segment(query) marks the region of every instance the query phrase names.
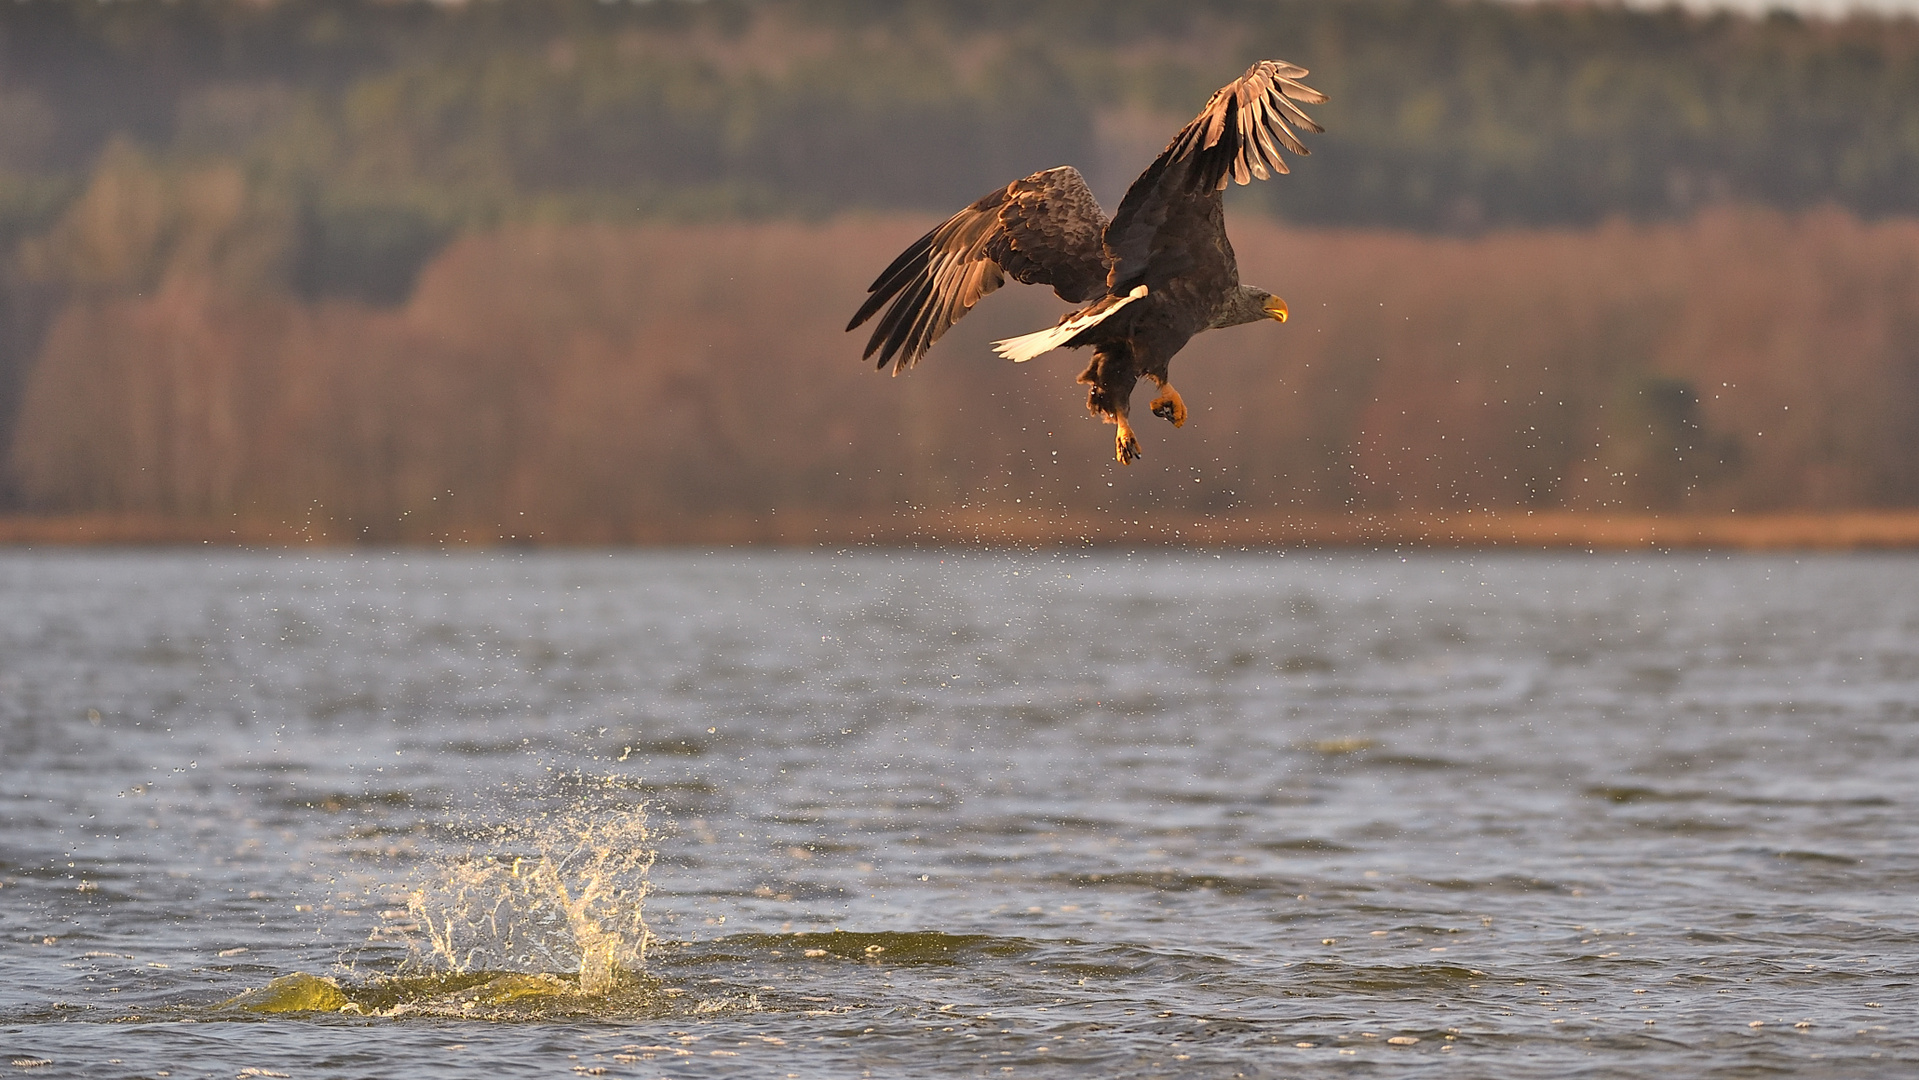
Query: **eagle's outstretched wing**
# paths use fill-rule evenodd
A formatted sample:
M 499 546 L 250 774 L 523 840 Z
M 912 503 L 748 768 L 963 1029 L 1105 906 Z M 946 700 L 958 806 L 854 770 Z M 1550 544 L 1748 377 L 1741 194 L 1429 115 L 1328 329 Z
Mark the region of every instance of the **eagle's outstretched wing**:
M 1207 218 L 1229 179 L 1242 184 L 1290 171 L 1280 155 L 1280 147 L 1303 156 L 1309 153 L 1294 131 L 1295 125 L 1315 133 L 1324 132 L 1295 102 L 1324 103 L 1327 97 L 1298 81 L 1309 71 L 1284 61 L 1266 60 L 1255 63 L 1243 76 L 1217 91 L 1128 190 L 1104 238 L 1112 265 L 1109 289 L 1118 295 L 1151 278 L 1162 279 L 1186 272 L 1194 211 Z M 1178 251 L 1159 241 L 1171 218 Z
M 885 308 L 866 347 L 864 357 L 878 356 L 878 368 L 893 364 L 894 374 L 912 365 L 983 297 L 1000 287 L 1008 275 L 1023 283 L 1051 285 L 1062 299 L 1078 304 L 1104 293 L 1108 272 L 1102 241 L 1106 218 L 1078 171 L 1069 165 L 1039 172 L 990 193 L 926 234 L 902 253 L 869 287 L 870 296 L 846 326 L 851 331 Z

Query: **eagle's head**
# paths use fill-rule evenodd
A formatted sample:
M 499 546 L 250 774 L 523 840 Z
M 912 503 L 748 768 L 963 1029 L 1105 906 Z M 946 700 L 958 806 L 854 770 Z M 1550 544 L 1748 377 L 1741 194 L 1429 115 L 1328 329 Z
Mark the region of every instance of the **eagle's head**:
M 1220 305 L 1216 307 L 1208 324 L 1209 330 L 1269 319 L 1283 323 L 1289 318 L 1289 310 L 1284 300 L 1262 289 L 1242 285 L 1225 295 Z

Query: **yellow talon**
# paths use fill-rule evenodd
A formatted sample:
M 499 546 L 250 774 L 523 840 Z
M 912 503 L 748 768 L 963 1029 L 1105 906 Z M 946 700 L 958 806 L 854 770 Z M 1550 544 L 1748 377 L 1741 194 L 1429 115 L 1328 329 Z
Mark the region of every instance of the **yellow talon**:
M 1183 426 L 1187 419 L 1188 411 L 1181 396 L 1170 383 L 1162 383 L 1162 393 L 1151 402 L 1151 410 L 1154 414 L 1170 421 L 1177 428 Z
M 1118 428 L 1116 434 L 1116 459 L 1123 466 L 1142 456 L 1138 443 L 1132 430 L 1126 420 L 1122 418 L 1116 421 Z

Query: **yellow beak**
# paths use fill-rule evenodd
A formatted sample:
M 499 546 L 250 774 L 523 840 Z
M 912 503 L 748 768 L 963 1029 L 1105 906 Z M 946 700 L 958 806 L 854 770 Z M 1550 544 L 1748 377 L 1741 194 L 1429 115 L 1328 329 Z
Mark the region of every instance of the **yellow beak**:
M 1284 300 L 1275 296 L 1266 301 L 1264 305 L 1264 310 L 1268 316 L 1278 322 L 1283 323 L 1287 321 L 1289 316 L 1289 310 Z

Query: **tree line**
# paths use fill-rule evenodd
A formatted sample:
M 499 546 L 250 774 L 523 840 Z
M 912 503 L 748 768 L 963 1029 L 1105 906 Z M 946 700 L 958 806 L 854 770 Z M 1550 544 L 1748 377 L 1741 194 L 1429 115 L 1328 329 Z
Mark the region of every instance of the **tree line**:
M 1864 14 L 1837 21 L 1587 4 L 1513 4 L 1489 0 L 1113 0 L 825 0 L 387 2 L 383 0 L 179 0 L 165 5 L 32 0 L 0 8 L 0 217 L 15 233 L 44 222 L 116 138 L 167 157 L 229 157 L 308 203 L 321 245 L 389 244 L 369 210 L 411 211 L 443 227 L 532 215 L 603 217 L 818 214 L 854 208 L 941 208 L 1032 169 L 1068 161 L 1106 168 L 1117 187 L 1207 94 L 1253 59 L 1277 55 L 1307 65 L 1330 94 L 1320 160 L 1264 195 L 1273 212 L 1295 222 L 1445 229 L 1476 224 L 1586 224 L 1607 216 L 1666 217 L 1723 196 L 1796 207 L 1831 201 L 1868 216 L 1919 210 L 1919 21 Z
M 1284 393 L 1314 386 L 1297 426 L 1262 420 L 1272 445 L 1214 503 L 1267 484 L 1332 506 L 1435 498 L 1421 483 L 1451 484 L 1465 502 L 1569 506 L 1608 469 L 1617 498 L 1644 505 L 1901 502 L 1906 370 L 1898 221 L 1919 211 L 1919 20 L 1862 14 L 1838 20 L 1493 0 L 1019 0 L 653 0 L 473 0 L 458 4 L 374 0 L 177 0 L 163 4 L 27 0 L 0 7 L 0 452 L 0 507 L 110 507 L 130 497 L 104 474 L 202 458 L 191 431 L 228 431 L 240 474 L 267 460 L 241 438 L 242 420 L 168 418 L 111 395 L 147 384 L 186 397 L 247 386 L 332 386 L 334 417 L 366 438 L 371 412 L 347 409 L 320 340 L 365 354 L 395 387 L 453 375 L 403 350 L 420 281 L 454 254 L 527 229 L 625 229 L 618 266 L 671 228 L 745 229 L 847 243 L 829 222 L 942 214 L 1012 177 L 1067 161 L 1080 165 L 1107 206 L 1211 90 L 1261 56 L 1302 62 L 1332 101 L 1313 112 L 1329 128 L 1291 175 L 1232 192 L 1234 222 L 1284 221 L 1286 241 L 1342 267 L 1371 266 L 1309 237 L 1404 237 L 1432 258 L 1473 237 L 1523 269 L 1552 252 L 1605 251 L 1621 281 L 1582 278 L 1582 294 L 1540 298 L 1574 326 L 1628 286 L 1651 308 L 1594 327 L 1606 349 L 1540 331 L 1523 365 L 1572 410 L 1460 465 L 1455 444 L 1366 471 L 1359 426 L 1325 428 L 1354 401 L 1332 353 Z M 1726 282 L 1810 274 L 1820 282 L 1867 281 L 1873 317 L 1818 322 L 1853 354 L 1814 338 L 1752 342 L 1751 362 L 1808 380 L 1824 365 L 1864 364 L 1888 380 L 1848 407 L 1879 418 L 1854 430 L 1835 420 L 1821 453 L 1843 462 L 1763 497 L 1752 487 L 1765 442 L 1726 427 L 1698 366 L 1651 329 L 1718 304 L 1766 318 Z M 1810 234 L 1756 231 L 1784 242 L 1827 237 L 1822 264 L 1795 246 L 1747 249 L 1750 269 L 1689 220 L 1766 220 L 1755 205 L 1824 223 Z M 1519 230 L 1649 228 L 1664 223 L 1665 262 L 1612 247 L 1516 247 Z M 931 452 L 906 481 L 862 480 L 841 502 L 937 496 L 946 469 Z M 798 250 L 746 274 L 774 294 L 820 276 L 829 252 Z M 629 332 L 607 356 L 649 372 L 652 347 L 711 352 L 690 324 L 665 339 Z M 729 362 L 748 370 L 811 350 L 772 325 Z M 185 350 L 106 389 L 74 373 L 153 354 L 149 347 Z M 148 448 L 113 465 L 87 423 L 147 424 L 116 435 Z M 1670 236 L 1711 249 L 1715 278 L 1672 280 L 1669 267 L 1693 257 Z M 1465 310 L 1529 316 L 1481 288 L 1448 293 Z M 396 433 L 364 462 L 365 477 L 426 435 Z M 728 442 L 680 475 L 758 460 Z M 689 500 L 776 483 L 772 471 L 734 485 L 693 484 Z M 1535 282 L 1490 261 L 1469 265 L 1528 295 Z M 922 415 L 895 434 L 933 446 L 937 422 Z M 240 383 L 168 383 L 161 377 L 204 368 Z M 572 341 L 558 298 L 536 324 Z M 664 248 L 653 256 L 717 269 L 696 252 Z M 550 346 L 514 330 L 533 368 Z M 727 503 L 729 514 L 786 498 L 764 493 Z M 485 270 L 461 262 L 464 286 L 486 292 Z M 1492 334 L 1480 347 L 1512 364 L 1515 350 Z M 275 337 L 266 326 L 303 327 L 320 337 Z M 241 343 L 273 355 L 216 360 Z M 1723 376 L 1736 354 L 1703 346 Z M 1595 374 L 1558 382 L 1582 355 Z M 1608 445 L 1602 470 L 1581 440 Z M 259 477 L 224 491 L 274 491 Z M 490 273 L 532 273 L 508 259 Z
M 1017 366 L 992 355 L 989 341 L 1052 324 L 1063 306 L 1044 288 L 1009 286 L 952 330 L 917 368 L 891 379 L 863 364 L 843 322 L 872 272 L 926 226 L 919 217 L 643 226 L 517 225 L 457 240 L 431 262 L 405 304 L 315 303 L 221 281 L 216 260 L 179 268 L 139 296 L 93 295 L 62 310 L 28 385 L 8 467 L 25 505 L 44 511 L 137 513 L 187 521 L 288 525 L 336 539 L 399 542 L 454 536 L 533 541 L 655 541 L 756 533 L 789 520 L 906 520 L 920 511 L 1213 517 L 1294 512 L 1762 511 L 1912 506 L 1919 495 L 1919 221 L 1863 222 L 1846 212 L 1715 208 L 1687 222 L 1435 237 L 1388 230 L 1302 229 L 1249 218 L 1232 226 L 1245 275 L 1286 295 L 1292 320 L 1201 334 L 1172 367 L 1192 414 L 1179 431 L 1137 410 L 1145 460 L 1122 468 L 1072 380 L 1085 357 L 1063 351 Z M 1796 252 L 1782 268 L 1763 256 Z

